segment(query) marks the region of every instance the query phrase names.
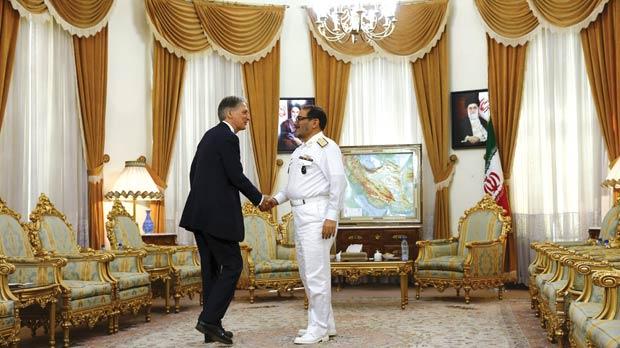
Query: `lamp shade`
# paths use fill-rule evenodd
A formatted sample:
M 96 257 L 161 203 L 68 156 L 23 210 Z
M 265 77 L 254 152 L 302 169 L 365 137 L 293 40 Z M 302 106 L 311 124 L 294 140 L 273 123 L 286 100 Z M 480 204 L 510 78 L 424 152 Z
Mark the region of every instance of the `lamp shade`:
M 125 199 L 148 200 L 160 200 L 164 197 L 147 170 L 145 162 L 141 161 L 125 161 L 125 167 L 116 181 L 111 191 L 107 192 L 105 196 L 108 199 Z
M 612 188 L 620 188 L 620 158 L 614 161 L 614 164 L 612 168 L 608 174 L 605 180 L 602 184 L 604 186 Z

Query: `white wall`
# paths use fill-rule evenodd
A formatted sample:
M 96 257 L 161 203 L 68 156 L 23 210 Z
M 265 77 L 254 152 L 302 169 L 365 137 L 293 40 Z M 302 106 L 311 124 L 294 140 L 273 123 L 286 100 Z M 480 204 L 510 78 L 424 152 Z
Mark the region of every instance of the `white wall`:
M 110 154 L 111 160 L 104 168 L 104 191 L 110 187 L 122 169 L 125 160 L 131 160 L 145 154 L 150 162 L 151 142 L 151 102 L 150 98 L 151 72 L 151 44 L 152 36 L 146 22 L 142 0 L 116 1 L 109 25 L 108 91 L 106 123 L 106 142 L 105 153 Z M 450 44 L 450 87 L 452 91 L 487 88 L 487 60 L 485 35 L 472 0 L 451 1 L 451 12 L 447 30 Z M 272 4 L 288 4 L 281 40 L 281 54 L 280 93 L 282 97 L 314 96 L 313 78 L 309 38 L 303 11 L 299 1 L 271 0 Z M 451 191 L 451 229 L 455 234 L 458 219 L 462 212 L 482 196 L 483 160 L 484 151 L 479 149 L 453 151 L 459 158 Z M 431 226 L 432 222 L 428 217 L 433 215 L 434 188 L 430 168 L 426 167 L 424 171 L 424 198 L 425 225 Z M 276 185 L 276 190 L 281 188 L 286 181 L 286 171 L 281 168 Z M 138 211 L 138 221 L 143 221 L 144 207 Z M 285 213 L 290 209 L 284 204 L 278 215 Z M 287 163 L 290 155 L 279 155 L 280 159 Z M 265 3 L 257 0 L 245 0 L 246 3 Z M 106 203 L 106 214 L 109 207 Z

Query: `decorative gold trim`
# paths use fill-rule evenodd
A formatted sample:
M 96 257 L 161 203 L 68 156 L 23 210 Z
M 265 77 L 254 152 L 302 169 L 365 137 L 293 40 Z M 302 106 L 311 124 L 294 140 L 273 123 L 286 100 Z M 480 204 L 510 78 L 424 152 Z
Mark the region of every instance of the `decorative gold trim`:
M 293 216 L 292 212 L 289 212 L 281 217 L 282 222 L 279 225 L 280 236 L 280 240 L 279 244 L 283 246 L 290 247 L 295 247 L 295 243 L 288 243 L 290 237 L 289 236 L 290 232 L 288 226 L 293 223 Z

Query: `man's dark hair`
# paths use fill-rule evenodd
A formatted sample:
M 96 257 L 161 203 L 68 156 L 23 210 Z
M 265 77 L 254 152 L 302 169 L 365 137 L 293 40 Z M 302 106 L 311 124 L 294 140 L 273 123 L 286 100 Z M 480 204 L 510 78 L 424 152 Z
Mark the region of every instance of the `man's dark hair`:
M 327 116 L 325 112 L 321 107 L 313 105 L 305 105 L 301 108 L 304 110 L 308 110 L 308 112 L 306 116 L 310 119 L 314 118 L 319 120 L 319 125 L 322 131 L 323 130 L 324 130 L 327 123 Z
M 245 102 L 245 99 L 235 96 L 228 96 L 224 98 L 223 98 L 219 104 L 218 109 L 218 117 L 220 121 L 224 121 L 226 117 L 226 114 L 231 110 L 229 109 L 233 109 L 237 107 L 241 104 Z

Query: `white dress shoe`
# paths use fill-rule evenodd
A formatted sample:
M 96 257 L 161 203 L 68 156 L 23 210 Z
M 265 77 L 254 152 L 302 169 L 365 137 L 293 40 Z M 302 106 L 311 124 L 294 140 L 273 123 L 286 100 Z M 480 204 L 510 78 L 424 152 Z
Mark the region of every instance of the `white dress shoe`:
M 329 341 L 329 337 L 330 336 L 326 335 L 322 337 L 316 337 L 310 334 L 306 334 L 300 337 L 296 337 L 294 340 L 294 344 L 313 344 L 321 342 L 325 342 Z
M 337 333 L 335 329 L 329 329 L 327 333 L 329 337 L 332 337 L 337 336 Z M 299 329 L 297 333 L 297 336 L 301 336 L 305 335 L 306 331 L 306 329 Z

